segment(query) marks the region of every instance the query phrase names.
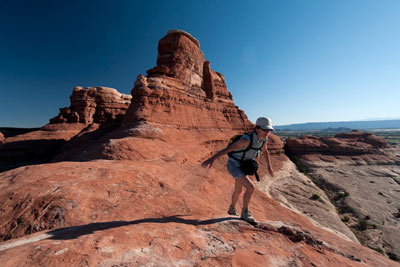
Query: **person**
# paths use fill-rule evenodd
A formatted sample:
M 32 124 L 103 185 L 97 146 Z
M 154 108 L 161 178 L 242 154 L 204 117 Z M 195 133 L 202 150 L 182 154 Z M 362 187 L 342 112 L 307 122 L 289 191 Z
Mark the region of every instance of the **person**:
M 260 152 L 260 148 L 265 158 L 268 171 L 271 177 L 274 175 L 267 146 L 268 138 L 267 138 L 271 131 L 273 131 L 272 123 L 270 119 L 265 117 L 261 117 L 257 119 L 255 128 L 253 132 L 249 134 L 245 134 L 237 141 L 225 148 L 219 151 L 201 164 L 202 168 L 211 167 L 216 159 L 226 154 L 229 155 L 227 166 L 229 172 L 235 180 L 235 186 L 232 194 L 231 203 L 228 210 L 228 214 L 238 216 L 236 209 L 236 205 L 243 187 L 245 187 L 246 191 L 243 197 L 243 205 L 241 214 L 241 218 L 251 223 L 256 222 L 249 209 L 249 205 L 255 186 L 251 179 L 244 173 L 240 167 L 241 160 L 254 160 Z M 251 147 L 249 150 L 245 151 L 248 147 L 251 143 Z M 251 142 L 250 138 L 252 138 L 252 142 Z

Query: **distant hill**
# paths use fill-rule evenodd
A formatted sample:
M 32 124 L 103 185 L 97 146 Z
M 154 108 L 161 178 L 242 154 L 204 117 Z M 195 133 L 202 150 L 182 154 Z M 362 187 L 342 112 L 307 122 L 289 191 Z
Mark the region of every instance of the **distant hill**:
M 331 128 L 347 128 L 360 130 L 369 129 L 400 129 L 400 120 L 379 120 L 375 121 L 359 121 L 337 122 L 315 122 L 296 124 L 273 126 L 278 130 L 321 130 Z

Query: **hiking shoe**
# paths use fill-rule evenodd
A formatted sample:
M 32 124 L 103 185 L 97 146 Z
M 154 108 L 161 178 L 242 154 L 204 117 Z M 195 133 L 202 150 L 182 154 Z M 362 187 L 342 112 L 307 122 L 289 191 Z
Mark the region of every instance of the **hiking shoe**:
M 241 219 L 242 219 L 250 223 L 255 223 L 255 220 L 250 211 L 251 210 L 246 209 L 248 210 L 244 210 L 244 208 L 241 213 Z
M 231 215 L 239 216 L 237 215 L 239 215 L 236 210 L 235 207 L 234 207 L 230 205 L 228 210 L 228 214 Z

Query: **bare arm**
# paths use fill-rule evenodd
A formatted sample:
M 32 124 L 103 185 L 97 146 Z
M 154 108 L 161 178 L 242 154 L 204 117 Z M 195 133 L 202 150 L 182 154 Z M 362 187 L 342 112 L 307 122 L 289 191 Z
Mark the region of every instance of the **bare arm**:
M 219 151 L 214 155 L 208 159 L 204 161 L 201 165 L 204 168 L 208 166 L 211 167 L 214 161 L 218 158 L 235 150 L 237 150 L 243 147 L 247 147 L 249 145 L 250 141 L 246 139 L 242 138 L 242 139 Z
M 275 176 L 274 175 L 271 162 L 270 160 L 270 156 L 267 148 L 267 144 L 265 144 L 262 149 L 263 154 L 264 154 L 267 165 L 268 171 L 271 177 Z

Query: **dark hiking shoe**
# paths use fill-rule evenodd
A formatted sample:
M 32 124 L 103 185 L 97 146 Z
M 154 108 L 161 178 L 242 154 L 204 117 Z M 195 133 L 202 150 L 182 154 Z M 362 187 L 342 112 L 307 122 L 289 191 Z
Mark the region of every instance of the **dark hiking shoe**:
M 250 223 L 255 223 L 255 220 L 250 211 L 251 210 L 246 209 L 248 210 L 244 210 L 244 208 L 241 213 L 241 219 L 242 219 Z
M 230 205 L 228 210 L 228 214 L 231 215 L 238 216 L 239 215 L 236 210 L 235 207 L 234 207 Z

